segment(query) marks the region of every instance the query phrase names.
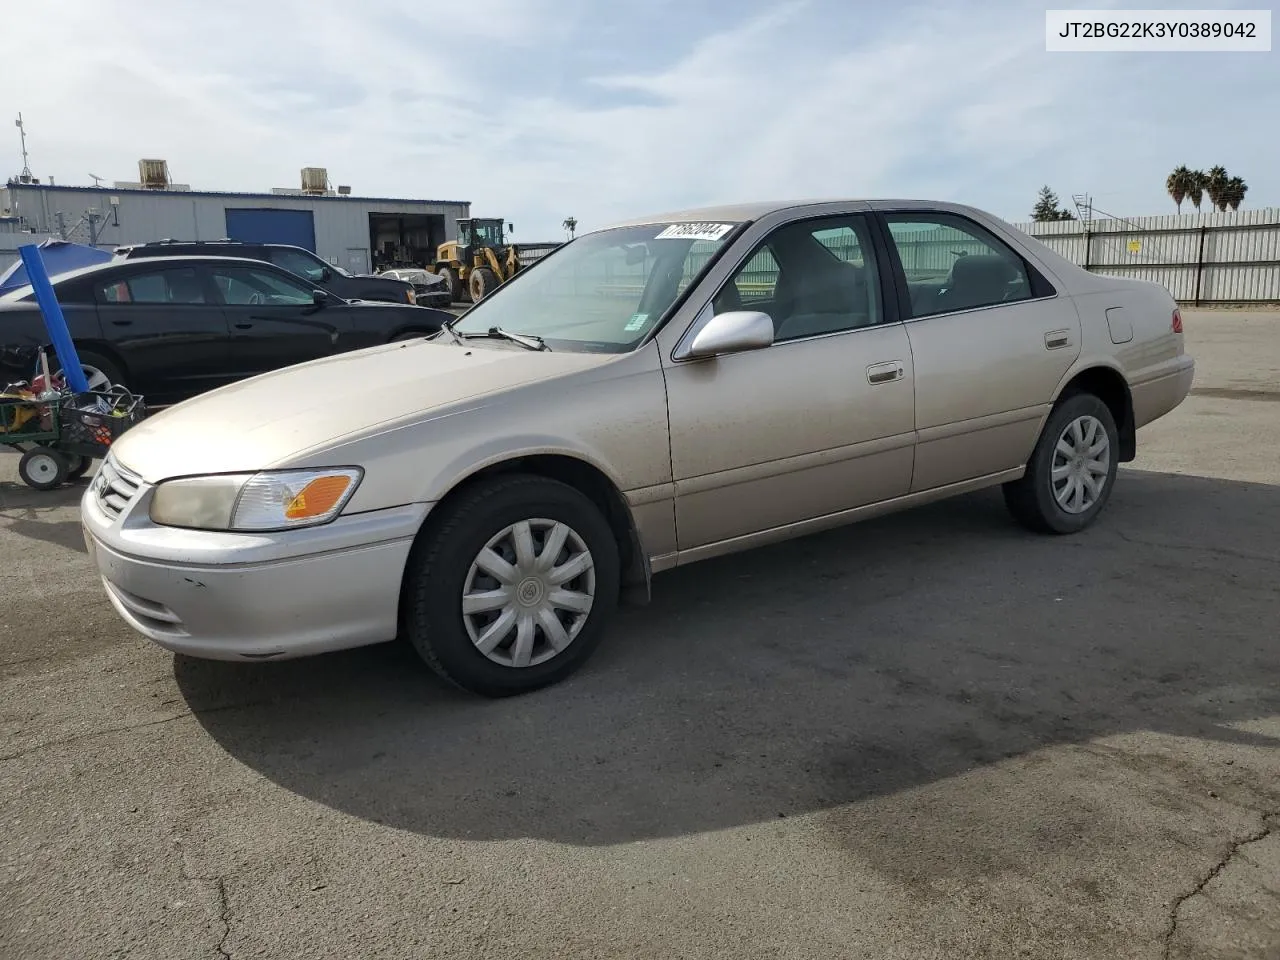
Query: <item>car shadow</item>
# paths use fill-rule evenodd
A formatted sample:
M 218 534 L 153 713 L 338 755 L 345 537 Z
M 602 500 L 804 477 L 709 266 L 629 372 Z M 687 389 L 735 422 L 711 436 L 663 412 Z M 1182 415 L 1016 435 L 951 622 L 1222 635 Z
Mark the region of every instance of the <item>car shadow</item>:
M 0 482 L 0 521 L 6 529 L 21 536 L 84 553 L 86 549 L 79 520 L 50 520 L 50 514 L 77 506 L 93 473 L 92 467 L 89 475 L 47 491 L 36 490 L 20 482 Z
M 1275 748 L 1280 742 L 1239 728 L 1240 722 L 1280 712 L 1280 656 L 1265 624 L 1279 623 L 1280 487 L 1125 470 L 1106 515 L 1089 532 L 1060 538 L 1031 535 L 1010 523 L 997 492 L 990 491 L 733 557 L 693 565 L 656 578 L 652 605 L 624 611 L 590 665 L 566 683 L 534 694 L 495 702 L 474 698 L 435 682 L 405 646 L 393 644 L 291 662 L 242 665 L 175 658 L 176 682 L 202 726 L 234 757 L 286 789 L 361 818 L 428 835 L 492 840 L 527 837 L 577 844 L 612 844 L 743 826 L 896 794 L 1044 749 L 1138 730 Z

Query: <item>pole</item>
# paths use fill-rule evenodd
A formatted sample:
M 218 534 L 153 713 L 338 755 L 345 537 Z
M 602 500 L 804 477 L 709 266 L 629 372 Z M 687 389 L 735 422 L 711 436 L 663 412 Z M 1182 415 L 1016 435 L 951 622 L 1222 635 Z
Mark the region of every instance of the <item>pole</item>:
M 1201 302 L 1201 290 L 1204 259 L 1204 250 L 1207 227 L 1203 225 L 1199 228 L 1198 251 L 1196 265 L 1196 269 L 1194 291 L 1194 305 L 1199 306 Z
M 64 317 L 51 284 L 38 247 L 33 244 L 27 244 L 19 247 L 19 252 L 52 343 L 58 356 L 66 383 L 77 393 L 89 393 L 89 386 Z
M 1084 260 L 1083 267 L 1086 271 L 1090 269 L 1091 255 L 1091 233 L 1087 225 L 1084 231 Z

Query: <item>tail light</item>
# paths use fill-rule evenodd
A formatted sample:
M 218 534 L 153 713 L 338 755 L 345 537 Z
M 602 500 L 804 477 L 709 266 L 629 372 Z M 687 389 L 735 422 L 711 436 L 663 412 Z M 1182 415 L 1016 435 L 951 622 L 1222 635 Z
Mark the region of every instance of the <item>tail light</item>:
M 1183 334 L 1183 324 L 1180 309 L 1175 308 L 1172 313 L 1171 328 L 1172 332 L 1179 334 Z

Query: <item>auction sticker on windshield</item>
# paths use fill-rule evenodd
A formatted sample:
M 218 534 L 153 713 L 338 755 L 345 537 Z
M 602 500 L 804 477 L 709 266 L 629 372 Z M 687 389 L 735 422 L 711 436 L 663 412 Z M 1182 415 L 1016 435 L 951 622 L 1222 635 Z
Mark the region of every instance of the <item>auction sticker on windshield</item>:
M 716 241 L 721 239 L 732 230 L 733 224 L 705 223 L 690 222 L 684 223 L 671 224 L 659 233 L 655 239 L 680 239 Z

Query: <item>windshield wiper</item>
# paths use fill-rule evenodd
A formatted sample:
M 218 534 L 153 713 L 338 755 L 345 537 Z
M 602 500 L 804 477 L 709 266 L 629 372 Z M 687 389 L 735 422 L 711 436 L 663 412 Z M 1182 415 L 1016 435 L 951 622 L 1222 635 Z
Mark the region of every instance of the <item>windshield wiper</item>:
M 521 345 L 531 350 L 540 351 L 546 351 L 550 349 L 542 338 L 532 335 L 519 334 L 507 331 L 497 326 L 488 328 L 486 336 L 490 338 L 507 340 Z

